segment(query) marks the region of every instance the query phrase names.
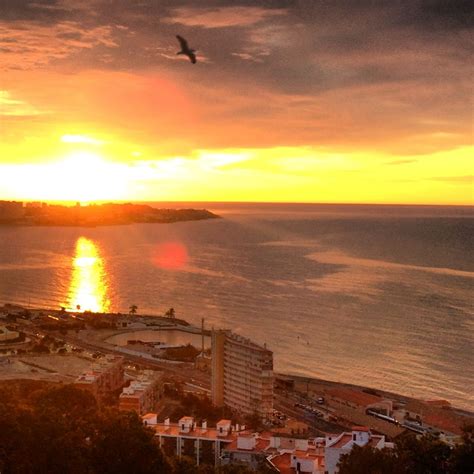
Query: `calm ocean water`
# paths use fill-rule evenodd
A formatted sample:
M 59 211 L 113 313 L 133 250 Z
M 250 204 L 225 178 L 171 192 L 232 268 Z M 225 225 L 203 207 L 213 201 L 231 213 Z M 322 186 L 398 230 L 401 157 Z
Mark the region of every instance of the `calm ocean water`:
M 82 309 L 108 309 L 126 312 L 131 304 L 137 304 L 139 313 L 161 314 L 170 307 L 174 307 L 178 316 L 199 324 L 203 316 L 207 326 L 227 327 L 260 342 L 266 342 L 274 352 L 276 370 L 309 375 L 370 386 L 426 398 L 444 397 L 460 407 L 474 409 L 474 331 L 473 298 L 474 266 L 472 250 L 474 208 L 381 206 L 209 204 L 200 205 L 223 215 L 223 219 L 165 225 L 155 224 L 92 228 L 28 228 L 0 227 L 0 301 L 43 307 L 75 306 L 80 303 Z

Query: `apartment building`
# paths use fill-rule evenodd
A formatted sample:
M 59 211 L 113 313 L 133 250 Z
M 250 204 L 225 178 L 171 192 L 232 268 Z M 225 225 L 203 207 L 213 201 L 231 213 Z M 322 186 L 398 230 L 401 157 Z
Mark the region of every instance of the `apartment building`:
M 390 448 L 394 447 L 393 443 L 385 442 L 385 435 L 378 435 L 372 434 L 369 428 L 364 426 L 357 426 L 352 428 L 352 432 L 345 432 L 335 436 L 327 436 L 325 440 L 325 472 L 328 474 L 334 474 L 338 472 L 337 465 L 342 455 L 350 452 L 355 445 L 362 447 L 363 446 L 368 445 L 376 449 Z
M 211 366 L 212 374 L 211 387 L 212 401 L 217 406 L 225 405 L 238 411 L 243 414 L 249 414 L 258 413 L 263 419 L 271 416 L 273 408 L 273 353 L 264 346 L 263 347 L 242 336 L 233 333 L 229 330 L 218 330 L 211 333 L 212 357 Z
M 220 465 L 224 447 L 232 442 L 236 438 L 235 427 L 231 427 L 231 421 L 223 419 L 218 422 L 215 427 L 208 427 L 205 420 L 199 426 L 192 416 L 184 416 L 176 423 L 171 423 L 169 418 L 166 418 L 163 423 L 157 422 L 157 415 L 152 412 L 142 417 L 143 423 L 155 431 L 155 435 L 159 445 L 163 450 L 169 454 L 173 454 L 179 457 L 186 455 L 194 458 L 197 465 L 212 459 L 212 463 L 216 466 Z
M 96 361 L 90 368 L 90 369 L 82 373 L 76 380 L 74 384 L 75 387 L 89 391 L 97 398 L 111 391 L 117 390 L 123 386 L 124 378 L 123 357 L 118 356 L 108 355 Z
M 157 441 L 162 449 L 179 457 L 186 455 L 194 458 L 197 464 L 211 463 L 216 466 L 225 465 L 243 465 L 257 472 L 265 467 L 282 474 L 335 474 L 339 471 L 337 465 L 342 455 L 350 452 L 355 445 L 361 446 L 368 445 L 377 449 L 394 448 L 393 443 L 386 442 L 384 436 L 372 434 L 367 427 L 359 426 L 353 427 L 352 431 L 324 437 L 295 436 L 285 433 L 265 432 L 257 433 L 246 430 L 244 426 L 235 425 L 229 420 L 220 420 L 215 427 L 208 427 L 205 420 L 199 426 L 193 417 L 185 416 L 176 423 L 170 423 L 169 417 L 162 422 L 157 422 L 157 414 L 150 413 L 142 417 L 143 423 L 154 430 Z
M 136 380 L 131 380 L 129 387 L 124 387 L 119 397 L 119 409 L 125 411 L 134 411 L 140 415 L 153 411 L 155 408 L 160 396 L 160 380 L 163 373 L 147 370 L 138 376 Z

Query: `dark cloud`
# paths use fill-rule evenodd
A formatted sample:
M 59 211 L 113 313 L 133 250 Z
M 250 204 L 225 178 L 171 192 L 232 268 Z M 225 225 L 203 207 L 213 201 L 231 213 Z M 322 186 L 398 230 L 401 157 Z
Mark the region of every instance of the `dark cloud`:
M 24 21 L 31 21 L 36 23 L 53 24 L 69 14 L 69 10 L 61 5 L 58 0 L 40 0 L 36 1 L 26 0 L 6 0 L 2 2 L 1 16 L 1 20 L 9 22 Z
M 240 6 L 214 7 L 208 8 L 187 6 L 189 7 L 180 7 L 173 9 L 170 16 L 163 19 L 162 22 L 166 23 L 200 27 L 208 29 L 250 26 L 276 16 L 281 16 L 287 14 L 286 10 L 280 9 L 268 9 L 255 6 L 250 6 L 246 7 Z
M 422 27 L 430 28 L 457 29 L 466 29 L 474 26 L 474 6 L 472 1 L 468 0 L 422 0 L 413 4 L 412 8 L 413 22 Z M 408 21 L 409 18 L 406 14 L 401 17 Z M 410 7 L 406 10 L 410 11 Z
M 147 75 L 164 75 L 188 91 L 206 112 L 202 127 L 212 127 L 224 121 L 237 130 L 234 140 L 240 144 L 283 142 L 290 140 L 312 143 L 330 143 L 344 140 L 355 143 L 371 142 L 406 154 L 452 148 L 468 141 L 470 113 L 469 103 L 471 66 L 467 26 L 472 24 L 471 2 L 414 0 L 409 2 L 282 0 L 204 0 L 200 2 L 163 0 L 114 0 L 5 0 L 0 20 L 0 49 L 3 69 L 56 70 L 74 72 L 93 69 Z M 176 57 L 176 33 L 185 36 L 198 51 L 198 65 L 192 66 Z M 281 134 L 275 123 L 283 123 L 292 133 Z M 200 98 L 209 96 L 209 103 Z

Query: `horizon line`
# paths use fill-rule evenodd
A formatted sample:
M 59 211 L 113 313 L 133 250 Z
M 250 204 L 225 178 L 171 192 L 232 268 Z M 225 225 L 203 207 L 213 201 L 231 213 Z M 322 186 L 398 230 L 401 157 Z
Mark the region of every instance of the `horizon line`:
M 140 204 L 145 203 L 179 204 L 183 203 L 198 204 L 239 204 L 262 205 L 317 205 L 340 206 L 378 206 L 417 207 L 458 207 L 469 208 L 474 207 L 474 203 L 470 204 L 414 203 L 403 203 L 391 202 L 387 203 L 373 202 L 328 202 L 306 201 L 223 201 L 201 200 L 129 200 L 125 199 L 121 200 L 98 200 L 88 201 L 66 200 L 19 199 L 9 199 L 1 198 L 0 202 L 16 202 L 29 203 L 38 202 L 50 204 L 75 205 L 78 203 L 83 206 L 87 206 L 97 204 L 115 203 L 119 204 L 134 203 Z

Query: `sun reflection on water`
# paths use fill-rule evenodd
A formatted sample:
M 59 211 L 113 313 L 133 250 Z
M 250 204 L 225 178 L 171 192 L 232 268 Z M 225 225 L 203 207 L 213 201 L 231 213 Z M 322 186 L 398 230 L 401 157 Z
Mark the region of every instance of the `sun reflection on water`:
M 84 237 L 79 237 L 76 244 L 75 256 L 73 262 L 73 272 L 72 279 L 69 291 L 69 301 L 73 310 L 100 312 L 105 312 L 109 310 L 110 302 L 107 297 L 107 287 L 106 274 L 101 256 L 97 245 L 91 240 Z

